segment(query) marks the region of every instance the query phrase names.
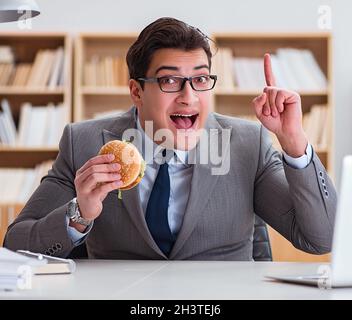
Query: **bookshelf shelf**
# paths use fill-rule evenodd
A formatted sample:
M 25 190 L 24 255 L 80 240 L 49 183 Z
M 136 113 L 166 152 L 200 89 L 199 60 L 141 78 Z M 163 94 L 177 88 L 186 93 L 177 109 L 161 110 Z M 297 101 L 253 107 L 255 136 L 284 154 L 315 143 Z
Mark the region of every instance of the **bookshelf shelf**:
M 6 148 L 2 147 L 0 150 L 0 168 L 8 167 L 15 168 L 34 168 L 38 164 L 45 161 L 55 159 L 58 153 L 58 148 Z
M 21 122 L 27 123 L 28 132 L 23 136 L 28 136 L 36 130 L 46 126 L 47 121 L 51 121 L 48 127 L 52 127 L 54 122 L 58 132 L 64 124 L 71 121 L 72 114 L 72 40 L 69 34 L 62 32 L 0 32 L 0 56 L 2 67 L 11 68 L 11 72 L 6 78 L 2 72 L 0 87 L 0 100 L 6 99 L 8 103 L 17 132 L 20 132 Z M 54 147 L 31 147 L 33 140 L 28 139 L 28 146 L 18 147 L 16 143 L 4 144 L 0 143 L 0 167 L 17 168 L 33 168 L 41 162 L 56 158 L 58 151 L 58 145 Z M 32 124 L 28 125 L 38 113 L 39 109 L 43 109 L 49 104 L 53 105 L 40 120 Z M 22 120 L 24 104 L 30 105 L 31 113 L 27 112 L 27 116 Z M 47 134 L 39 141 L 46 141 Z M 61 105 L 59 114 L 57 106 Z M 61 119 L 60 126 L 56 125 Z
M 137 34 L 125 33 L 83 33 L 78 35 L 75 41 L 75 69 L 74 78 L 75 90 L 74 101 L 75 105 L 74 114 L 74 121 L 79 121 L 95 117 L 99 113 L 117 110 L 126 110 L 130 107 L 132 102 L 130 98 L 128 86 L 128 71 L 125 57 L 128 49 L 137 37 Z
M 125 95 L 129 96 L 129 89 L 127 86 L 111 87 L 88 87 L 84 86 L 86 87 L 82 87 L 81 92 L 84 95 Z
M 26 153 L 39 152 L 43 153 L 48 152 L 58 152 L 58 147 L 18 147 L 20 146 L 12 147 L 0 146 L 0 152 L 6 153 L 19 152 L 23 153 L 28 152 Z
M 38 88 L 18 87 L 10 86 L 4 87 L 6 86 L 1 86 L 0 89 L 0 95 L 49 95 L 47 96 L 56 95 L 64 95 L 66 91 L 62 88 L 49 89 L 45 88 Z

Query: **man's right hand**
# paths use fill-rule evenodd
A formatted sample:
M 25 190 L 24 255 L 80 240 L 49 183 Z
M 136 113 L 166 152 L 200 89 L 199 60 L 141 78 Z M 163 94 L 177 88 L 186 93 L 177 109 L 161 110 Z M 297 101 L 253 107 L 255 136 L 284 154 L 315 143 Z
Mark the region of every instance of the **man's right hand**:
M 109 192 L 119 188 L 122 184 L 121 177 L 119 173 L 120 165 L 116 163 L 110 163 L 115 159 L 112 154 L 108 154 L 104 155 L 99 155 L 90 159 L 76 172 L 76 176 L 74 182 L 77 195 L 77 200 L 82 218 L 90 220 L 94 220 L 101 214 L 103 207 L 102 203 Z M 83 232 L 86 228 L 82 225 L 70 221 L 70 226 L 75 227 L 78 231 Z

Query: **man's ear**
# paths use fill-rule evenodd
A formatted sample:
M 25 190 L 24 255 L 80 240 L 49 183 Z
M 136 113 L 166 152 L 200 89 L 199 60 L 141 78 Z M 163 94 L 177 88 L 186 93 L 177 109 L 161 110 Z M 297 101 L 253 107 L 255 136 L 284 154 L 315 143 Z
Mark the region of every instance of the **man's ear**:
M 139 82 L 133 79 L 130 79 L 129 82 L 130 95 L 134 104 L 137 108 L 142 106 L 143 103 L 142 98 L 143 90 Z

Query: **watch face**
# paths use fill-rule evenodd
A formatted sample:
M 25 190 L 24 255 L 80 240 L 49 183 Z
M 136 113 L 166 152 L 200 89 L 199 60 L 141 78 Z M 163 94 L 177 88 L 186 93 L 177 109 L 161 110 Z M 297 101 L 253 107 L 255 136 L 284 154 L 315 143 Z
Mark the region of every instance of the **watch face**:
M 77 206 L 75 202 L 73 201 L 75 200 L 73 200 L 69 202 L 68 209 L 68 214 L 70 218 L 73 218 L 76 214 L 76 210 Z
M 79 217 L 77 222 L 80 224 L 85 225 L 83 226 L 87 226 L 91 223 L 89 221 L 81 217 Z
M 81 217 L 79 209 L 76 198 L 75 198 L 71 201 L 70 202 L 68 208 L 68 215 L 70 219 L 74 222 L 87 226 L 92 222 L 88 220 Z
M 74 221 L 77 216 L 79 216 L 78 208 L 77 203 L 73 200 L 69 202 L 68 209 L 68 214 L 69 218 L 73 220 Z

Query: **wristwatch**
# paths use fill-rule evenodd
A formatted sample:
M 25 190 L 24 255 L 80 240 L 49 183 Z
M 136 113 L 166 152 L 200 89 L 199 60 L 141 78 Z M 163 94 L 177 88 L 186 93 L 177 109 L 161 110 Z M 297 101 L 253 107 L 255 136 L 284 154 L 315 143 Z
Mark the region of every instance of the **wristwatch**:
M 67 217 L 74 222 L 78 223 L 87 227 L 88 226 L 91 224 L 91 221 L 82 217 L 80 212 L 79 207 L 77 200 L 77 198 L 73 198 L 68 204 Z

